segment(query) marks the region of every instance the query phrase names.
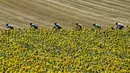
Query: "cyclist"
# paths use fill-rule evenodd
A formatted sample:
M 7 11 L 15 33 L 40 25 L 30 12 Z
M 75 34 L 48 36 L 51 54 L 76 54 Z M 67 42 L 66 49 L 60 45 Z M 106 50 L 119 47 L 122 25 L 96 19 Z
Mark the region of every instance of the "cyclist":
M 31 28 L 38 29 L 38 26 L 36 24 L 30 23 Z
M 6 27 L 9 29 L 14 29 L 12 25 L 10 24 L 6 24 Z

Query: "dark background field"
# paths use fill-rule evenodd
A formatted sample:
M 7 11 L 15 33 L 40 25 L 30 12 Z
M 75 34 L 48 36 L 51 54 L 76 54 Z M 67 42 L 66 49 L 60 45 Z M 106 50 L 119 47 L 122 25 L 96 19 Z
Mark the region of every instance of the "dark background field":
M 85 26 L 85 27 L 92 28 L 92 24 L 94 23 L 98 23 L 102 25 L 102 27 L 107 28 L 113 26 L 116 22 L 120 22 L 124 24 L 129 25 L 130 23 L 130 0 L 0 0 L 0 29 L 4 29 L 6 28 L 5 24 L 8 23 L 9 23 L 13 24 L 15 28 L 28 28 L 30 22 L 35 23 L 41 28 L 52 28 L 54 22 L 57 22 L 66 28 L 72 28 L 75 26 L 75 22 L 78 22 Z

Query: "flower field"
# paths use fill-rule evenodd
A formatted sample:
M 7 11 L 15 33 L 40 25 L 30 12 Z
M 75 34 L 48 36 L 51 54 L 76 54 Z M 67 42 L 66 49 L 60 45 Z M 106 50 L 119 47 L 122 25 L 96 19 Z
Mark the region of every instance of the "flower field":
M 47 29 L 43 29 L 33 30 L 35 29 L 21 30 L 17 29 L 11 30 L 0 30 L 0 72 L 3 73 L 129 73 L 130 71 L 130 29 L 126 28 L 127 29 L 120 30 L 114 29 L 116 30 L 109 29 L 104 32 L 97 29 L 93 30 L 85 28 L 84 28 L 80 31 L 78 31 L 70 29 L 54 30 Z

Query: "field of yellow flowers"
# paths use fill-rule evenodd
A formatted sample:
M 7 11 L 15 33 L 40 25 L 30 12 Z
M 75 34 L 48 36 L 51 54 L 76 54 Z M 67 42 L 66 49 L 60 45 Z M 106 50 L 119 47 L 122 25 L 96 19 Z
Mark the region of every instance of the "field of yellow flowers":
M 21 30 L 16 29 L 12 30 L 0 30 L 0 72 L 3 73 L 113 73 L 111 72 L 118 73 L 129 73 L 130 71 L 130 29 L 116 30 L 109 29 L 105 31 L 101 31 L 97 29 L 93 30 L 85 28 L 84 28 L 80 31 L 78 31 L 70 29 L 54 30 L 46 29 L 40 29 L 36 30 L 32 29 L 25 30 L 27 29 Z

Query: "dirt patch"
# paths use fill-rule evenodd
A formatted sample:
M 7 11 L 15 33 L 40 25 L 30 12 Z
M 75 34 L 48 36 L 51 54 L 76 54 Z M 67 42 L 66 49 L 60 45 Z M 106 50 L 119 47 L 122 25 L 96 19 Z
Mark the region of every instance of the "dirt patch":
M 49 28 L 53 27 L 53 23 L 56 22 L 60 23 L 63 27 L 72 28 L 75 24 L 75 22 L 78 22 L 87 27 L 91 28 L 93 23 L 98 23 L 102 25 L 102 27 L 106 28 L 108 27 L 115 26 L 114 23 L 119 22 L 129 25 L 130 21 L 130 7 L 129 5 L 130 1 L 126 0 L 120 1 L 122 0 L 113 0 L 115 1 L 107 0 L 97 0 L 99 1 L 93 0 L 43 0 L 21 0 L 0 0 L 0 28 L 2 29 L 6 28 L 4 24 L 9 23 L 13 24 L 15 28 L 28 28 L 30 22 L 37 24 L 41 28 Z

